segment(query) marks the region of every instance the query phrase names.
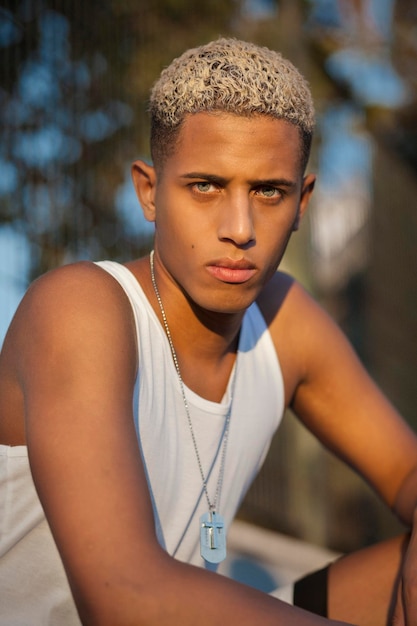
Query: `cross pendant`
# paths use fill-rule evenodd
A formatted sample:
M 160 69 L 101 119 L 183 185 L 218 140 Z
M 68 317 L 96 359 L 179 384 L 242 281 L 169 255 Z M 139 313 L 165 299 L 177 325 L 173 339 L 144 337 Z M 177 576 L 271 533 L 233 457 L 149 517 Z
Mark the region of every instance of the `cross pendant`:
M 203 559 L 208 562 L 213 563 L 219 563 L 225 559 L 226 555 L 226 542 L 225 525 L 222 516 L 213 511 L 209 511 L 200 517 L 200 552 Z

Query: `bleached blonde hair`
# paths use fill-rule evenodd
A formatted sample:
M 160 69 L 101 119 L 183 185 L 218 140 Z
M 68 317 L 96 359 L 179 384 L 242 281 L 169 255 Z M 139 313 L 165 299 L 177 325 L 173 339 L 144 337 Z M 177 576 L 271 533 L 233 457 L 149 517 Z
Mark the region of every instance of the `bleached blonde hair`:
M 301 135 L 302 162 L 304 167 L 308 159 L 314 125 L 314 106 L 307 82 L 294 65 L 277 52 L 251 43 L 232 39 L 221 38 L 205 45 L 188 50 L 175 60 L 163 71 L 151 91 L 150 100 L 151 128 L 151 149 L 154 165 L 162 164 L 165 157 L 171 153 L 185 115 L 203 112 L 226 112 L 242 116 L 264 115 L 285 120 L 299 127 Z

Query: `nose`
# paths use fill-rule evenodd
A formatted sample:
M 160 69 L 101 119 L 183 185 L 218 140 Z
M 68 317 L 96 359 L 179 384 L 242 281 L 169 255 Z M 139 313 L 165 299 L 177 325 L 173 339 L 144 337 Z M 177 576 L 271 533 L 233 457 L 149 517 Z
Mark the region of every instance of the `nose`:
M 239 246 L 243 246 L 247 245 L 255 240 L 255 232 L 253 218 L 253 214 L 250 199 L 246 194 L 237 194 L 232 196 L 228 196 L 220 208 L 220 213 L 218 231 L 219 240 L 228 240 Z

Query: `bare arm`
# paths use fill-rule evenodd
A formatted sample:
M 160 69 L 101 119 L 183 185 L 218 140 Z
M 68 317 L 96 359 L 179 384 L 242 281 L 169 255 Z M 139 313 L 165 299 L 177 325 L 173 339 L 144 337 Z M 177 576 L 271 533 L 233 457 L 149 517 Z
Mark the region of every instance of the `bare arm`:
M 403 521 L 410 523 L 417 496 L 417 481 L 415 473 L 417 462 L 417 437 L 376 385 L 360 362 L 346 338 L 334 322 L 297 283 L 293 283 L 278 314 L 271 323 L 271 333 L 276 343 L 284 374 L 287 402 L 307 427 L 328 447 L 358 471 L 374 488 L 388 505 L 396 511 Z M 284 276 L 280 280 L 289 280 Z
M 327 446 L 359 472 L 374 488 L 390 508 L 412 529 L 411 538 L 405 555 L 401 559 L 400 548 L 394 547 L 394 558 L 388 561 L 386 551 L 379 565 L 381 573 L 385 572 L 384 586 L 374 585 L 367 596 L 366 588 L 369 580 L 376 581 L 377 571 L 372 572 L 373 564 L 357 560 L 361 572 L 358 579 L 363 581 L 368 611 L 371 595 L 384 588 L 385 597 L 378 600 L 378 610 L 387 615 L 399 568 L 402 574 L 395 619 L 399 626 L 417 626 L 417 452 L 417 439 L 415 434 L 383 395 L 366 372 L 346 339 L 334 323 L 297 284 L 288 285 L 289 278 L 281 276 L 276 279 L 275 291 L 281 293 L 285 284 L 286 297 L 276 316 L 273 309 L 273 293 L 269 292 L 269 301 L 263 303 L 266 318 L 270 321 L 272 334 L 283 365 L 287 402 L 310 430 Z M 348 599 L 354 592 L 359 607 L 362 588 L 355 593 L 354 580 L 341 586 L 349 590 Z M 355 577 L 349 569 L 354 561 L 346 559 L 333 569 L 339 572 L 343 569 Z M 350 611 L 335 614 L 353 615 Z M 366 582 L 366 571 L 370 574 Z
M 399 578 L 398 599 L 392 623 L 401 626 L 417 626 L 417 541 L 415 508 L 417 499 L 417 478 L 416 474 L 417 448 L 416 436 L 372 381 L 344 339 L 330 327 L 328 334 L 322 333 L 325 348 L 322 365 L 318 369 L 322 377 L 323 391 L 316 404 L 311 399 L 310 393 L 314 393 L 314 375 L 311 380 L 311 391 L 308 390 L 309 382 L 294 399 L 294 404 L 326 444 L 362 474 L 403 522 L 412 530 L 406 553 L 398 562 L 383 560 L 380 564 L 382 578 L 396 574 L 392 587 L 387 589 L 385 600 L 389 607 Z M 324 420 L 318 425 L 313 410 L 318 410 L 324 414 Z M 378 573 L 373 570 L 369 579 L 376 582 Z M 384 607 L 382 598 L 376 606 Z M 339 404 L 334 402 L 336 392 Z M 343 611 L 343 616 L 352 615 Z M 389 574 L 393 564 L 395 569 Z M 327 386 L 323 383 L 327 378 Z M 359 604 L 359 591 L 357 597 Z
M 30 290 L 16 317 L 10 338 L 18 355 L 16 366 L 25 401 L 27 443 L 34 480 L 62 558 L 81 619 L 84 624 L 150 626 L 176 623 L 184 625 L 228 623 L 296 626 L 333 623 L 286 605 L 275 599 L 215 574 L 175 561 L 162 550 L 155 536 L 152 508 L 137 443 L 132 413 L 132 394 L 137 365 L 134 326 L 129 304 L 117 283 L 99 268 L 86 264 L 62 269 L 45 277 Z

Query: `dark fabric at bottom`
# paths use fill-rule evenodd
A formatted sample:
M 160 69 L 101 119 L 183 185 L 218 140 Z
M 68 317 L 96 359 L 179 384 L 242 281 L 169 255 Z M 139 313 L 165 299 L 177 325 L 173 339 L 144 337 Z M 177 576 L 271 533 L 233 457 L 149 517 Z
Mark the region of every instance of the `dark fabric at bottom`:
M 327 617 L 327 599 L 328 575 L 329 565 L 324 568 L 307 575 L 295 583 L 294 588 L 294 605 L 321 616 Z

